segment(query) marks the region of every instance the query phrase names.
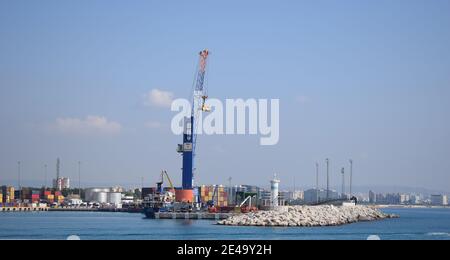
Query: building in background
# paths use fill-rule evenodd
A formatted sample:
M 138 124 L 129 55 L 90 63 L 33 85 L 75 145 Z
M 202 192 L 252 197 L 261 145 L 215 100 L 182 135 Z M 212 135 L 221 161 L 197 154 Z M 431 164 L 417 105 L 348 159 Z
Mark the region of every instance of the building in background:
M 420 204 L 422 202 L 420 196 L 415 194 L 411 195 L 410 196 L 410 204 L 415 205 Z
M 298 201 L 303 201 L 304 199 L 304 192 L 302 191 L 298 191 L 299 190 L 295 191 L 283 191 L 279 193 L 284 197 L 284 198 L 287 202 Z
M 410 195 L 408 194 L 400 194 L 400 204 L 410 204 Z
M 326 201 L 327 195 L 327 190 L 325 189 L 310 189 L 305 191 L 304 192 L 304 202 L 307 204 L 313 204 L 317 203 L 317 199 L 319 202 Z M 333 190 L 330 190 L 329 192 L 330 200 L 338 199 L 339 197 L 339 193 Z
M 253 194 L 257 194 L 259 198 L 260 197 L 259 195 L 262 189 L 257 186 L 251 185 L 235 185 L 237 186 L 227 188 L 228 192 L 228 205 L 234 205 L 239 204 L 239 200 L 241 199 L 240 195 L 245 194 L 243 193 Z M 238 197 L 237 194 L 240 194 Z
M 264 190 L 261 189 L 259 192 L 258 197 L 258 204 L 259 206 L 268 207 L 272 206 L 272 191 Z M 286 194 L 283 192 L 279 192 L 278 197 L 278 205 L 286 205 L 286 200 L 284 196 Z
M 63 178 L 54 179 L 53 182 L 53 188 L 59 191 L 61 191 L 65 189 L 70 189 L 70 179 L 68 178 L 63 177 Z
M 371 204 L 375 204 L 377 202 L 376 198 L 376 194 L 372 191 L 370 189 L 369 194 L 369 203 Z
M 61 159 L 57 158 L 56 167 L 56 177 L 53 181 L 53 188 L 57 190 L 57 191 L 61 191 L 65 189 L 70 189 L 70 179 L 65 177 L 61 177 L 60 170 L 60 160 Z
M 448 205 L 448 199 L 446 195 L 438 194 L 440 195 L 432 195 L 430 196 L 431 204 L 434 205 L 439 206 L 443 206 Z

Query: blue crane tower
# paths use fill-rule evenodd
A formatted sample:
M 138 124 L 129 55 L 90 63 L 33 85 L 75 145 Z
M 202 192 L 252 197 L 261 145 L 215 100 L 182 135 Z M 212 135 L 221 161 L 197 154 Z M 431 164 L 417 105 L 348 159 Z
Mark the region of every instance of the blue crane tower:
M 193 175 L 194 167 L 194 160 L 196 148 L 198 119 L 202 112 L 209 112 L 210 108 L 206 105 L 206 101 L 208 98 L 206 84 L 206 69 L 209 51 L 206 49 L 199 53 L 199 58 L 198 69 L 195 76 L 194 85 L 191 108 L 191 113 L 190 117 L 185 117 L 184 121 L 183 144 L 179 144 L 177 151 L 182 154 L 183 161 L 182 166 L 182 190 L 189 190 L 193 189 L 194 173 Z

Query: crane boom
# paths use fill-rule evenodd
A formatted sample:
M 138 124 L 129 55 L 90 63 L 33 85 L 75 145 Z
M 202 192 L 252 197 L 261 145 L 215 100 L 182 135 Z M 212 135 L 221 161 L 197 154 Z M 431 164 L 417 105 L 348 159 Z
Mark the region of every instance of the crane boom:
M 164 170 L 162 174 L 164 174 L 166 177 L 169 183 L 171 189 L 174 190 L 174 186 L 166 170 Z

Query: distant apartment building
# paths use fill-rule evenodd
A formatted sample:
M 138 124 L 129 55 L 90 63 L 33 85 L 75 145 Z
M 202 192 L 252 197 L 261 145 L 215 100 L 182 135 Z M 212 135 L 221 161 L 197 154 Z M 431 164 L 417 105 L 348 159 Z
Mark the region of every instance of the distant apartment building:
M 408 194 L 400 194 L 400 204 L 410 204 L 410 195 Z
M 441 194 L 437 195 L 431 195 L 430 197 L 431 203 L 432 205 L 441 206 L 448 205 L 448 199 L 446 195 L 442 195 Z
M 389 193 L 385 194 L 376 194 L 376 203 L 378 204 L 397 205 L 401 204 L 401 195 L 397 193 Z
M 410 204 L 414 205 L 422 203 L 421 202 L 420 196 L 416 195 L 410 195 Z
M 378 201 L 376 199 L 376 195 L 373 191 L 369 191 L 369 202 L 370 204 L 374 204 Z
M 288 201 L 303 200 L 304 200 L 304 192 L 302 191 L 282 191 L 281 193 L 284 198 Z
M 386 196 L 386 204 L 396 205 L 401 204 L 401 198 L 400 194 L 390 193 L 389 192 Z
M 327 190 L 325 189 L 318 189 L 320 190 L 314 189 L 310 189 L 305 191 L 304 192 L 304 202 L 307 204 L 313 204 L 317 202 L 317 200 L 319 200 L 319 202 L 327 200 Z M 339 197 L 339 193 L 333 190 L 330 190 L 329 193 L 329 197 L 328 199 L 331 200 L 338 199 Z

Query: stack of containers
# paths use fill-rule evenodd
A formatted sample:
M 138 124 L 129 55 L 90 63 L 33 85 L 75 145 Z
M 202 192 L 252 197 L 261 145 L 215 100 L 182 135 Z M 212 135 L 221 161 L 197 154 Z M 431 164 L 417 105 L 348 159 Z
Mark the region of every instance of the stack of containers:
M 64 202 L 64 197 L 63 197 L 61 192 L 59 191 L 55 191 L 54 196 L 55 202 L 60 203 Z
M 202 185 L 200 188 L 200 198 L 202 203 L 205 203 L 209 201 L 214 200 L 216 206 L 223 207 L 227 207 L 228 205 L 228 195 L 223 186 L 216 186 L 217 185 L 208 186 Z M 217 188 L 217 190 L 215 196 L 214 194 L 214 190 Z
M 54 201 L 55 196 L 53 195 L 51 191 L 44 191 L 44 192 L 43 196 L 45 200 L 47 200 L 48 203 L 54 203 L 55 199 Z
M 223 186 L 219 186 L 218 189 L 218 203 L 217 201 L 218 206 L 224 207 L 228 206 L 228 195 L 226 191 L 225 193 L 225 188 Z
M 141 197 L 141 199 L 145 199 L 145 197 L 148 197 L 155 193 L 156 189 L 152 187 L 148 187 L 146 188 L 142 188 Z
M 0 189 L 1 199 L 2 197 L 2 203 L 7 204 L 5 203 L 9 203 L 14 200 L 14 187 L 12 187 L 2 186 Z
M 7 190 L 7 195 L 9 196 L 9 200 L 11 200 L 7 202 L 13 202 L 15 198 L 14 193 L 15 195 L 15 191 L 14 187 L 8 187 Z
M 48 194 L 47 196 L 46 194 L 46 199 L 48 202 L 49 203 L 54 203 L 55 201 L 55 196 L 52 194 Z
M 36 190 L 32 190 L 31 193 L 31 202 L 34 203 L 38 203 L 40 200 L 40 191 Z
M 32 190 L 29 188 L 22 188 L 21 192 L 20 196 L 21 194 L 21 199 L 24 200 L 31 200 L 32 196 Z

